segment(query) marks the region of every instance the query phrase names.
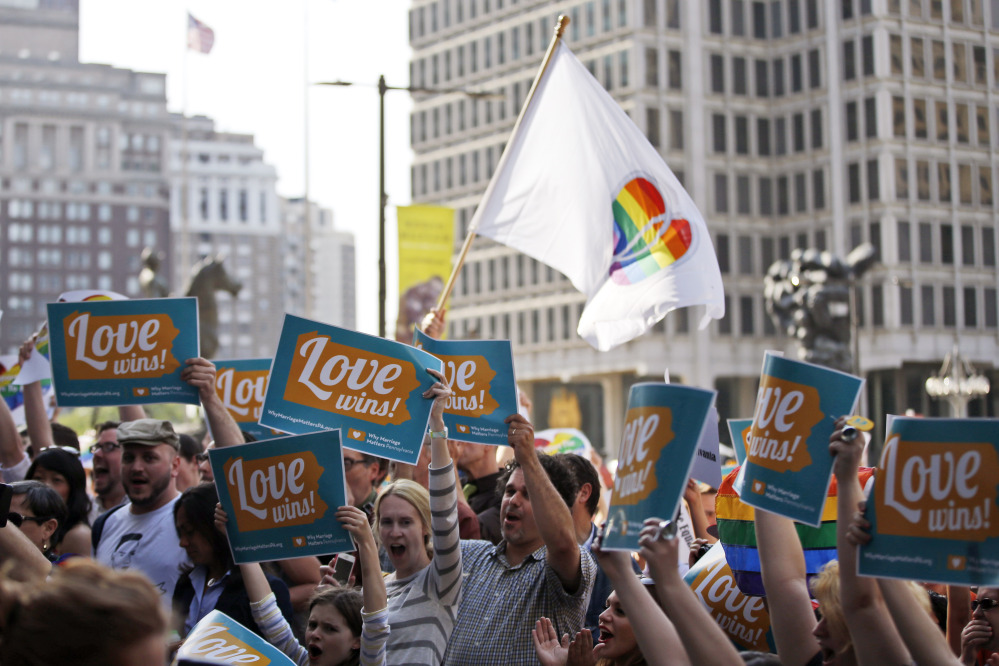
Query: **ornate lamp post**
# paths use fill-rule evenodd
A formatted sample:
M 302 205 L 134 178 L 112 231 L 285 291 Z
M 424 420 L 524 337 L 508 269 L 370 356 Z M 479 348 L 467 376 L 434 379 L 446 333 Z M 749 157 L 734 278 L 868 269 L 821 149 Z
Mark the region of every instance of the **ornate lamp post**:
M 954 416 L 960 418 L 967 418 L 967 405 L 971 400 L 988 394 L 990 390 L 990 384 L 987 378 L 975 372 L 969 363 L 960 356 L 957 345 L 946 356 L 939 372 L 926 380 L 925 385 L 927 393 L 934 398 L 945 399 L 950 403 Z

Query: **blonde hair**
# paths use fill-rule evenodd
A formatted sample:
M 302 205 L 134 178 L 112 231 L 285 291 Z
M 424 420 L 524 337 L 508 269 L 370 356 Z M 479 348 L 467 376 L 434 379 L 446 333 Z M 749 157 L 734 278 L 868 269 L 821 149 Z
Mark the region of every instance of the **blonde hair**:
M 390 496 L 396 496 L 404 500 L 415 508 L 420 517 L 424 533 L 424 543 L 428 558 L 433 559 L 433 545 L 430 536 L 432 532 L 430 498 L 428 490 L 416 482 L 408 479 L 398 479 L 385 487 L 381 492 L 375 502 L 376 528 L 380 521 L 380 507 L 384 498 Z M 375 536 L 380 542 L 379 530 L 375 529 Z
M 122 650 L 156 634 L 163 635 L 164 659 L 166 655 L 166 620 L 159 591 L 142 575 L 134 572 L 111 570 L 86 558 L 74 558 L 55 570 L 49 580 L 32 583 L 15 582 L 7 571 L 0 580 L 0 604 L 3 628 L 0 643 L 0 662 L 5 666 L 43 666 L 60 663 L 72 663 L 78 666 L 98 666 L 117 663 Z
M 819 603 L 819 611 L 826 620 L 830 627 L 831 633 L 837 632 L 841 635 L 846 637 L 846 643 L 839 653 L 844 654 L 853 648 L 852 638 L 846 624 L 842 608 L 840 592 L 839 566 L 838 561 L 834 560 L 827 563 L 813 580 L 811 584 L 813 594 Z M 906 581 L 908 587 L 915 597 L 916 603 L 935 620 L 930 601 L 925 589 L 914 581 Z

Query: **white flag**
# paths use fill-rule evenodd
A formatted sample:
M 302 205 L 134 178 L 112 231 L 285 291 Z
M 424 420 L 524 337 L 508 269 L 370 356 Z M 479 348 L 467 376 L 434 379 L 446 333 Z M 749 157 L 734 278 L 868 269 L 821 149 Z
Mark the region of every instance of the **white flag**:
M 578 326 L 578 334 L 602 352 L 642 334 L 673 309 L 698 304 L 708 306 L 700 327 L 724 315 L 723 285 L 715 254 L 702 215 L 660 155 L 615 101 L 563 43 L 559 43 L 515 134 L 510 140 L 471 223 L 471 230 L 518 250 L 562 272 L 588 299 Z

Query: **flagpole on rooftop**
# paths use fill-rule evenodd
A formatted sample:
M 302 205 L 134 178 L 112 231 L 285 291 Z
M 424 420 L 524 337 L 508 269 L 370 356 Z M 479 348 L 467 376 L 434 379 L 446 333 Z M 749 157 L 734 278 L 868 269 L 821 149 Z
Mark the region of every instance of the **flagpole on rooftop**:
M 554 33 L 538 72 L 526 97 L 510 135 L 511 139 L 507 141 L 507 148 L 513 143 L 512 139 L 516 136 L 537 89 L 547 69 L 556 48 L 570 20 L 567 15 L 560 15 L 554 29 Z M 463 265 L 468 252 L 476 236 L 477 224 L 469 229 L 457 260 L 437 302 L 436 309 L 441 311 L 447 302 L 453 289 L 457 277 Z M 498 162 L 494 173 L 500 171 L 507 157 L 507 153 L 505 149 Z M 486 199 L 492 186 L 492 179 L 481 199 Z

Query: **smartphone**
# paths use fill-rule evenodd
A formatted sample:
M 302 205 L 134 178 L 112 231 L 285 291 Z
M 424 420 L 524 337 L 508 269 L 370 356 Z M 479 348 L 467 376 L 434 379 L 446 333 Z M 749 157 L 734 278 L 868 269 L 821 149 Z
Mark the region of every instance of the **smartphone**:
M 355 564 L 355 556 L 349 553 L 340 553 L 335 558 L 332 567 L 332 574 L 334 579 L 342 585 L 346 586 L 353 572 Z

